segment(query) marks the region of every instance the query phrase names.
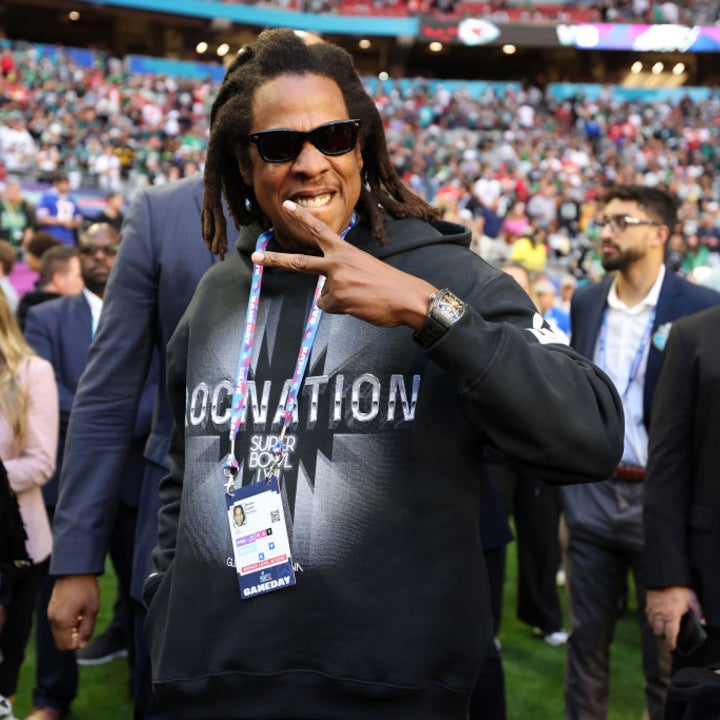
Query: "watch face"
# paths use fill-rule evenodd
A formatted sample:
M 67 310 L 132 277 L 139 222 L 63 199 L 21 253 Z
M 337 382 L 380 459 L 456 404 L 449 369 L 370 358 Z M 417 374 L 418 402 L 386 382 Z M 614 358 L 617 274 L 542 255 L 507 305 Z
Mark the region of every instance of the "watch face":
M 465 309 L 465 303 L 452 293 L 448 291 L 444 291 L 438 298 L 436 308 L 437 312 L 441 314 L 446 321 L 448 325 L 452 324 L 458 320 L 462 315 Z
M 442 336 L 464 313 L 466 304 L 448 290 L 443 290 L 432 297 L 432 302 L 425 323 L 414 335 L 415 340 L 423 347 L 428 348 Z
M 465 304 L 451 292 L 447 290 L 443 290 L 438 295 L 433 306 L 431 314 L 432 318 L 438 323 L 447 329 L 461 317 L 465 308 Z

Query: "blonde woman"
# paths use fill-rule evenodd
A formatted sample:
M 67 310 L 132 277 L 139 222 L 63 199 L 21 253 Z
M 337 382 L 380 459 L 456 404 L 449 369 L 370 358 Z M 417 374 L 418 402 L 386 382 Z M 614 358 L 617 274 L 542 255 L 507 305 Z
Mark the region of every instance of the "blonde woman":
M 58 392 L 52 366 L 45 360 L 37 356 L 25 340 L 4 295 L 0 292 L 0 458 L 7 472 L 9 483 L 17 498 L 27 535 L 26 547 L 32 563 L 30 567 L 2 573 L 0 588 L 0 634 L 0 698 L 14 696 L 19 673 L 31 627 L 36 595 L 51 552 L 51 531 L 40 488 L 52 476 L 55 467 L 59 425 Z

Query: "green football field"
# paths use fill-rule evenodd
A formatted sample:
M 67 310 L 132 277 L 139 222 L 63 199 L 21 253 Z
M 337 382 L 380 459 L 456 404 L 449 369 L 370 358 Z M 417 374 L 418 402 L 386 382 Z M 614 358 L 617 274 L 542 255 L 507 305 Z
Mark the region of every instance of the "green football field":
M 549 646 L 533 635 L 529 627 L 519 622 L 515 617 L 516 577 L 515 543 L 508 546 L 504 607 L 500 637 L 506 681 L 508 720 L 559 720 L 563 718 L 562 699 L 565 650 Z M 612 671 L 608 720 L 640 720 L 643 710 L 642 676 L 640 667 L 639 632 L 636 620 L 636 606 L 633 599 L 618 625 L 612 651 Z M 128 668 L 126 659 L 117 659 L 104 665 L 80 667 L 80 692 L 66 720 L 131 720 L 132 706 L 128 691 Z M 15 714 L 21 720 L 31 710 L 31 693 L 35 669 L 34 644 L 31 640 L 22 673 L 19 691 L 15 703 Z M 108 622 L 115 591 L 115 579 L 110 569 L 101 579 L 102 604 L 98 626 L 101 630 Z M 561 596 L 564 602 L 564 590 L 560 587 Z

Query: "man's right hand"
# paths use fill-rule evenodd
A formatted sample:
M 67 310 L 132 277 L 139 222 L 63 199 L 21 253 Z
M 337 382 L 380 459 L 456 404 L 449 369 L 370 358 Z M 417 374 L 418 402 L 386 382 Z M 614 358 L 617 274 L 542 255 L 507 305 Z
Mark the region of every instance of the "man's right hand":
M 695 593 L 691 588 L 682 586 L 657 589 L 647 589 L 646 594 L 646 615 L 655 635 L 659 637 L 665 637 L 668 646 L 671 651 L 675 649 L 682 616 L 687 610 L 692 609 L 705 625 L 701 607 Z
M 48 616 L 56 644 L 59 650 L 72 650 L 81 649 L 87 646 L 93 633 L 100 602 L 99 586 L 95 575 L 70 575 L 57 578 L 48 607 Z

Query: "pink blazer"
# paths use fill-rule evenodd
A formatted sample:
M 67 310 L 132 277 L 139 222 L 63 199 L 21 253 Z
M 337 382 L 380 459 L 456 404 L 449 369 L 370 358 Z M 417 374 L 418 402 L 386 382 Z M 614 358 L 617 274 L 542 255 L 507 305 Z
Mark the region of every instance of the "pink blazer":
M 23 446 L 17 441 L 6 418 L 0 415 L 0 455 L 7 471 L 10 485 L 16 494 L 28 538 L 27 545 L 28 553 L 35 563 L 41 562 L 49 557 L 52 549 L 52 538 L 50 526 L 40 487 L 47 482 L 54 472 L 57 452 L 59 418 L 58 393 L 53 369 L 49 362 L 33 355 L 20 368 L 19 375 L 28 395 L 28 429 L 26 441 Z

